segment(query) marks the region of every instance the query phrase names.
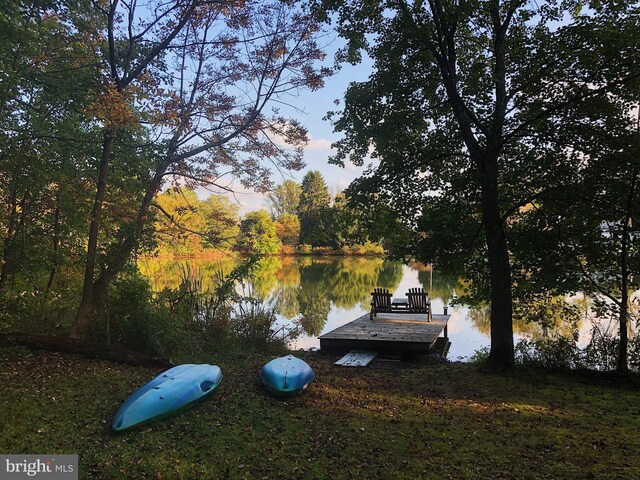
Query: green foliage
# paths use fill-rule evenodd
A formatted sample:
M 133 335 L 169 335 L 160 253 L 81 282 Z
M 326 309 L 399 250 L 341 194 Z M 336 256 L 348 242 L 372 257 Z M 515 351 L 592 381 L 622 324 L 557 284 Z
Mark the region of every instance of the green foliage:
M 285 213 L 277 217 L 276 222 L 276 232 L 283 245 L 297 245 L 300 234 L 300 221 L 296 214 Z
M 265 191 L 271 187 L 269 168 L 300 169 L 307 132 L 301 124 L 267 107 L 271 100 L 291 89 L 320 88 L 329 70 L 319 67 L 324 55 L 316 42 L 319 27 L 306 6 L 287 2 L 260 1 L 235 8 L 201 1 L 179 2 L 108 3 L 31 0 L 0 3 L 0 203 L 0 292 L 22 289 L 28 281 L 28 294 L 45 305 L 57 298 L 68 286 L 66 281 L 85 271 L 81 303 L 71 333 L 84 338 L 97 309 L 98 298 L 137 252 L 152 250 L 158 240 L 161 251 L 186 255 L 203 248 L 229 248 L 238 236 L 237 206 L 218 196 L 201 203 L 192 192 L 198 187 L 226 189 L 226 178 L 235 177 L 247 188 Z M 179 187 L 153 201 L 156 194 L 168 185 Z M 154 240 L 153 223 L 161 231 Z
M 302 182 L 300 198 L 298 209 L 298 216 L 300 220 L 300 241 L 314 246 L 332 246 L 331 235 L 331 214 L 330 207 L 331 197 L 323 177 L 319 171 L 309 171 L 304 177 Z
M 486 363 L 489 357 L 490 351 L 489 347 L 484 347 L 475 351 L 469 358 L 469 363 L 476 365 L 481 365 Z
M 359 186 L 366 178 L 358 178 L 352 182 L 345 192 L 337 195 L 334 204 L 333 229 L 340 245 L 352 245 L 372 243 L 381 245 L 387 253 L 396 258 L 401 258 L 415 253 L 411 247 L 415 242 L 414 234 L 404 221 L 401 212 L 391 206 L 384 197 L 374 192 L 362 191 Z
M 225 197 L 218 195 L 211 195 L 204 201 L 200 200 L 194 190 L 182 187 L 175 187 L 167 190 L 156 197 L 156 204 L 159 210 L 154 227 L 154 237 L 157 242 L 160 254 L 194 255 L 208 248 L 214 248 L 228 251 L 236 242 L 239 232 L 238 206 Z
M 235 243 L 239 234 L 239 209 L 238 205 L 226 197 L 219 195 L 211 195 L 201 204 L 202 214 L 204 218 L 205 230 L 205 235 L 203 244 L 204 248 L 216 248 L 225 250 L 229 250 Z
M 364 244 L 344 245 L 341 250 L 347 255 L 368 256 L 381 256 L 385 254 L 385 250 L 383 246 L 379 244 L 376 244 L 368 241 Z
M 123 273 L 113 284 L 110 296 L 108 312 L 110 319 L 112 343 L 137 351 L 163 358 L 185 358 L 201 350 L 203 344 L 199 329 L 195 328 L 193 318 L 173 308 L 167 308 L 166 302 L 169 293 L 165 292 L 156 299 L 152 295 L 149 282 L 136 271 Z
M 582 320 L 582 310 L 579 304 L 573 302 L 569 302 L 562 296 L 552 295 L 548 293 L 537 294 L 528 291 L 528 294 L 518 298 L 514 303 L 514 322 L 523 321 L 539 325 L 545 332 L 558 328 L 561 324 L 565 330 L 563 336 L 571 338 L 572 332 Z
M 313 248 L 311 245 L 302 243 L 304 244 L 299 244 L 297 247 L 297 252 L 302 255 L 308 255 L 312 254 L 312 250 Z
M 587 347 L 584 352 L 584 363 L 586 368 L 609 371 L 615 370 L 618 363 L 619 351 L 619 337 L 615 336 L 603 331 L 595 324 L 591 331 L 591 339 Z M 627 355 L 633 358 L 637 365 L 637 359 L 638 351 L 633 353 L 627 352 Z
M 581 352 L 577 347 L 574 340 L 561 337 L 555 339 L 546 339 L 535 341 L 521 340 L 516 344 L 515 351 L 516 361 L 526 366 L 537 366 L 552 370 L 574 370 L 581 367 Z
M 21 289 L 28 282 L 29 296 L 48 298 L 64 270 L 75 276 L 76 258 L 83 251 L 82 236 L 86 230 L 87 202 L 86 177 L 95 167 L 96 128 L 83 114 L 90 101 L 91 65 L 92 50 L 76 27 L 88 13 L 85 5 L 76 5 L 71 2 L 3 2 L 0 20 L 2 35 L 0 42 L 0 76 L 3 85 L 0 94 L 0 196 L 3 206 L 0 210 L 0 289 Z M 56 15 L 48 13 L 50 8 L 56 8 Z
M 516 361 L 522 365 L 539 367 L 550 370 L 581 370 L 610 371 L 617 370 L 619 359 L 619 337 L 602 331 L 598 327 L 594 326 L 589 344 L 583 349 L 579 348 L 575 338 L 560 336 L 532 341 L 528 340 L 520 340 L 516 346 Z M 629 366 L 636 372 L 640 366 L 640 335 L 631 336 L 630 347 L 627 354 Z
M 237 244 L 240 251 L 248 254 L 259 255 L 265 255 L 277 253 L 280 249 L 282 244 L 277 235 L 276 225 L 266 210 L 260 210 L 260 211 L 248 213 L 242 221 L 240 228 L 240 236 Z
M 81 278 L 79 274 L 60 275 L 56 283 L 55 291 L 41 290 L 18 274 L 13 284 L 13 289 L 6 288 L 0 291 L 0 328 L 5 331 L 15 331 L 42 334 L 64 335 L 72 320 L 75 312 Z
M 305 174 L 302 183 L 300 197 L 298 208 L 298 214 L 304 214 L 317 212 L 330 206 L 331 198 L 324 179 L 322 175 L 319 171 L 310 171 Z
M 270 212 L 273 218 L 278 218 L 286 214 L 291 215 L 295 215 L 298 213 L 300 198 L 302 191 L 301 185 L 292 180 L 285 180 L 282 184 L 277 186 L 274 190 L 267 195 L 267 200 Z
M 277 319 L 272 308 L 263 305 L 261 301 L 238 294 L 238 286 L 251 277 L 256 267 L 256 258 L 251 258 L 237 266 L 226 274 L 220 269 L 214 272 L 214 287 L 210 289 L 204 287 L 203 279 L 188 267 L 182 271 L 180 284 L 177 289 L 166 288 L 153 296 L 149 282 L 135 271 L 131 271 L 117 279 L 112 286 L 109 310 L 112 343 L 152 355 L 168 358 L 185 358 L 205 352 L 246 350 L 282 349 L 290 339 L 297 335 L 297 329 L 277 329 L 275 325 Z
M 297 322 L 289 327 L 284 326 L 280 327 L 277 326 L 278 319 L 275 310 L 254 298 L 247 298 L 238 303 L 230 329 L 230 336 L 239 343 L 243 350 L 250 348 L 263 352 L 267 350 L 276 350 L 285 351 L 289 341 L 294 340 L 302 332 L 300 326 Z
M 205 231 L 205 220 L 200 207 L 200 201 L 193 190 L 177 187 L 166 191 L 156 197 L 156 203 L 163 211 L 157 215 L 157 221 L 154 227 L 156 238 L 159 244 L 161 253 L 172 252 L 179 254 L 186 254 L 199 251 L 201 247 L 201 238 L 199 234 Z
M 497 340 L 493 364 L 507 368 L 511 363 L 512 294 L 525 297 L 525 290 L 553 295 L 576 291 L 572 281 L 584 275 L 579 271 L 598 252 L 616 252 L 612 245 L 597 250 L 569 224 L 556 225 L 565 215 L 588 225 L 593 239 L 604 221 L 626 225 L 640 203 L 633 187 L 637 174 L 638 137 L 629 139 L 630 111 L 637 101 L 640 58 L 632 40 L 640 32 L 637 3 L 595 2 L 583 13 L 573 3 L 489 2 L 444 3 L 383 1 L 379 3 L 347 1 L 323 2 L 337 18 L 338 31 L 350 43 L 339 56 L 340 61 L 360 62 L 362 50 L 374 61 L 373 71 L 366 82 L 353 82 L 346 91 L 343 111 L 328 115 L 342 136 L 333 163 L 342 164 L 347 160 L 361 166 L 372 158 L 380 161 L 350 187 L 352 197 L 389 206 L 412 233 L 405 241 L 414 257 L 472 281 L 470 292 L 479 300 L 492 300 L 492 339 Z M 610 210 L 612 202 L 631 199 L 634 206 L 626 215 Z M 593 168 L 594 174 L 584 192 L 574 186 Z M 569 269 L 562 265 L 570 256 L 576 261 Z M 615 263 L 609 254 L 608 265 L 603 265 L 602 274 Z M 622 170 L 615 164 L 626 157 Z M 598 276 L 597 267 L 586 276 Z M 576 203 L 567 199 L 577 192 Z M 528 217 L 545 219 L 530 223 Z M 596 215 L 589 219 L 592 204 Z M 608 150 L 606 161 L 598 160 Z

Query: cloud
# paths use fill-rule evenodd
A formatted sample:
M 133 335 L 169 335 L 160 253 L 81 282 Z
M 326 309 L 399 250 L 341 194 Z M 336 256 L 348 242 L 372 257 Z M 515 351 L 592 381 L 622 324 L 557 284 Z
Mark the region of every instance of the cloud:
M 327 139 L 319 139 L 311 138 L 309 142 L 306 147 L 306 150 L 332 150 L 331 146 L 332 142 Z
M 241 185 L 240 182 L 234 182 L 228 187 L 233 189 L 233 193 L 219 189 L 211 190 L 203 188 L 196 189 L 196 192 L 200 199 L 204 200 L 209 196 L 213 194 L 220 195 L 228 198 L 234 203 L 239 206 L 239 212 L 242 217 L 249 212 L 267 208 L 266 203 L 266 195 L 261 193 L 256 192 Z
M 343 191 L 345 189 L 350 185 L 351 181 L 351 180 L 346 179 L 342 179 L 337 182 L 337 188 L 339 192 Z

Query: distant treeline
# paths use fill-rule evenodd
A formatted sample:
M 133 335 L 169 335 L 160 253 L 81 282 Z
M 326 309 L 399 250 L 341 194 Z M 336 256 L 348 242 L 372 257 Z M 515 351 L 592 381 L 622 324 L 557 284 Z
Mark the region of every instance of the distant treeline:
M 324 179 L 319 171 L 309 171 L 300 184 L 292 180 L 286 180 L 267 195 L 268 210 L 251 211 L 241 218 L 237 204 L 225 196 L 212 194 L 205 200 L 200 199 L 194 190 L 181 186 L 173 187 L 158 195 L 156 200 L 162 215 L 158 216 L 154 226 L 157 251 L 160 255 L 187 256 L 203 255 L 209 250 L 235 251 L 245 254 L 333 254 L 356 255 L 382 255 L 386 251 L 380 242 L 373 242 L 367 232 L 368 226 L 363 214 L 349 206 L 347 197 L 341 193 L 332 199 Z

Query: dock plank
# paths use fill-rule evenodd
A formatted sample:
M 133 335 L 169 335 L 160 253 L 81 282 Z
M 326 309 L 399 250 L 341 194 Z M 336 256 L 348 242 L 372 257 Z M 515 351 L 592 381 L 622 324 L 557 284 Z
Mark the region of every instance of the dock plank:
M 445 328 L 450 317 L 449 315 L 433 315 L 430 323 L 425 315 L 420 315 L 404 313 L 381 313 L 372 321 L 367 314 L 320 336 L 320 342 L 321 348 L 341 348 L 374 349 L 382 351 L 407 352 L 426 352 L 432 349 L 437 339 Z

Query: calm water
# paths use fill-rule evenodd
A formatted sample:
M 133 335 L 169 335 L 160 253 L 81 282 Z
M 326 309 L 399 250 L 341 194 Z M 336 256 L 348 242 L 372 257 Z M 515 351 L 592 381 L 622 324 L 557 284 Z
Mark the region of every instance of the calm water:
M 302 318 L 304 333 L 291 344 L 292 349 L 319 348 L 318 336 L 369 312 L 370 292 L 376 287 L 388 288 L 395 296 L 404 296 L 410 287 L 422 287 L 430 293 L 434 313 L 443 313 L 443 307 L 455 297 L 460 284 L 457 278 L 436 272 L 431 273 L 428 267 L 418 264 L 406 265 L 399 262 L 377 258 L 271 257 L 262 260 L 254 278 L 244 286 L 244 292 L 278 309 L 279 326 L 287 326 Z M 177 288 L 185 272 L 203 280 L 203 289 L 213 289 L 217 271 L 229 272 L 238 264 L 238 260 L 165 260 L 152 258 L 139 260 L 140 269 L 150 280 L 155 291 L 166 287 Z M 489 318 L 487 309 L 476 309 L 464 306 L 450 308 L 449 336 L 452 343 L 448 357 L 453 360 L 466 359 L 479 349 L 489 345 Z M 542 329 L 537 324 L 515 323 L 515 339 L 524 338 L 535 339 L 543 337 Z M 580 326 L 580 344 L 587 345 L 592 323 L 585 319 Z

